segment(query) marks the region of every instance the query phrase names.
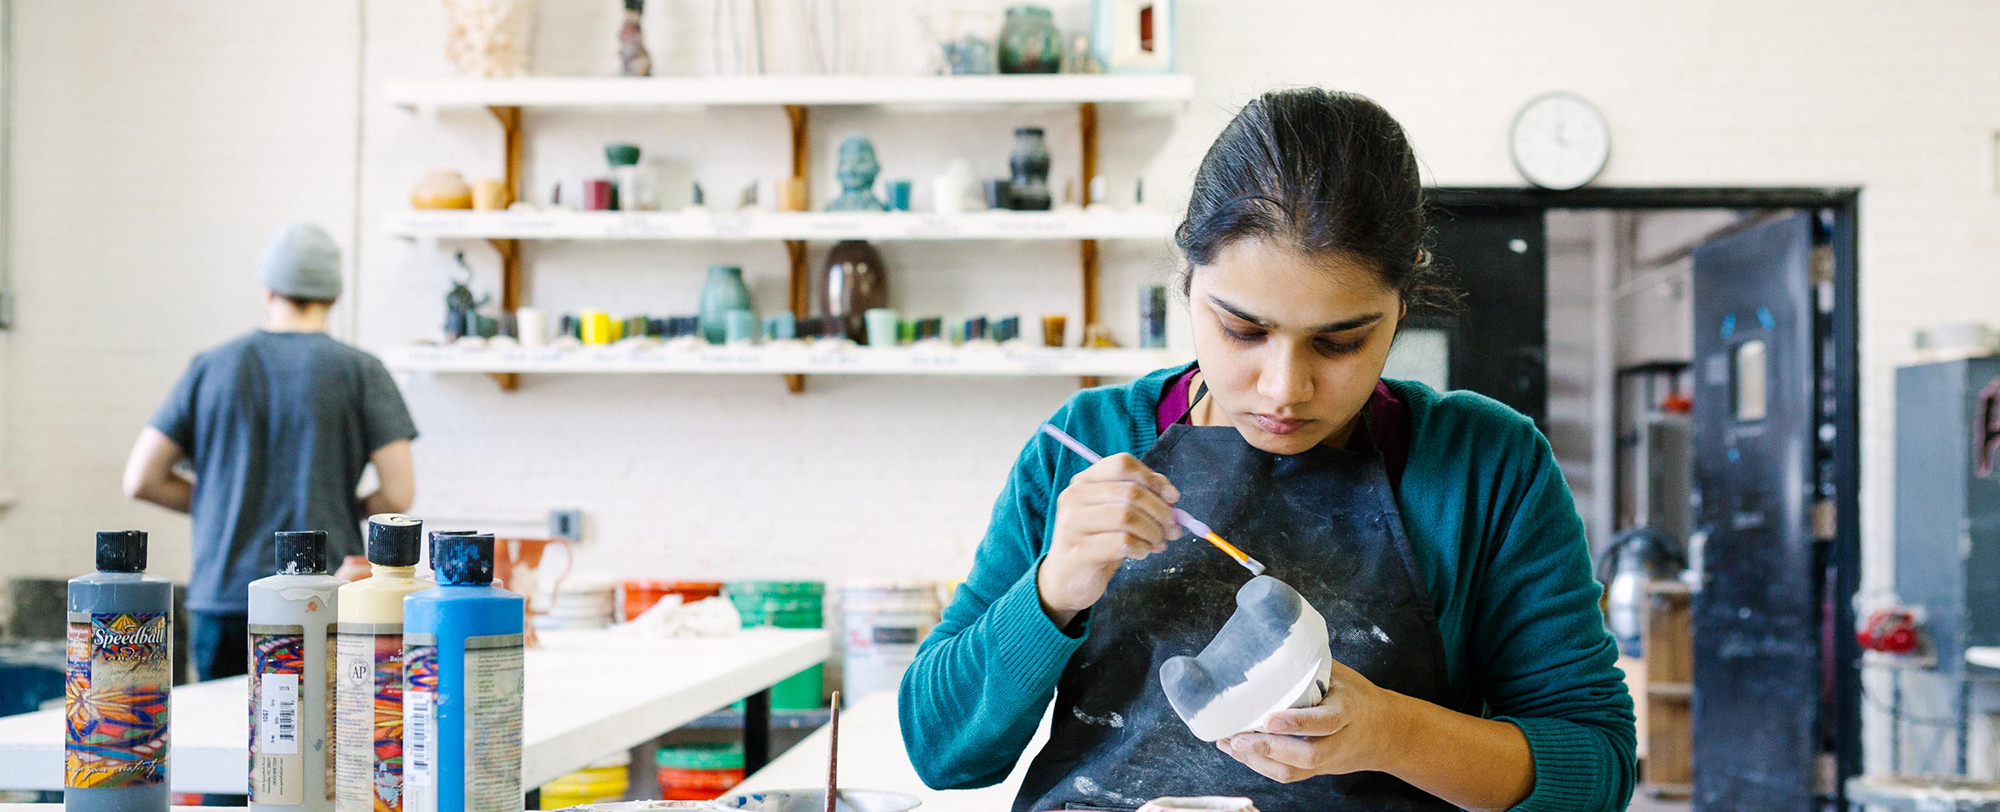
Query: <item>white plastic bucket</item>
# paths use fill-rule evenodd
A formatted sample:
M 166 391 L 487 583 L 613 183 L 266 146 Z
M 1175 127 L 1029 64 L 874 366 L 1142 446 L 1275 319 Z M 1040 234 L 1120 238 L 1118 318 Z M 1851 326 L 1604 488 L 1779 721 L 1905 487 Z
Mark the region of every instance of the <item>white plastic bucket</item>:
M 941 616 L 933 582 L 853 582 L 842 588 L 842 615 L 845 638 L 842 684 L 843 695 L 851 702 L 874 692 L 897 690 L 904 673 L 914 659 L 919 646 Z

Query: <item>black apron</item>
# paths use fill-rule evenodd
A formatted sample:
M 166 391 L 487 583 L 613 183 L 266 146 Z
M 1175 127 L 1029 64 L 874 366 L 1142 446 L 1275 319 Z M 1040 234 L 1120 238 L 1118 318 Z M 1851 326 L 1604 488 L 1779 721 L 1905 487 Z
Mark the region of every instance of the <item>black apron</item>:
M 1257 773 L 1193 734 L 1172 709 L 1159 682 L 1158 669 L 1170 656 L 1198 654 L 1235 610 L 1235 593 L 1250 577 L 1246 570 L 1201 539 L 1184 538 L 1170 544 L 1166 552 L 1123 564 L 1089 615 L 1089 637 L 1068 663 L 1059 681 L 1049 742 L 1032 762 L 1013 807 L 1016 812 L 1068 809 L 1132 809 L 1155 797 L 1213 795 L 1250 797 L 1262 812 L 1338 810 L 1449 810 L 1455 807 L 1386 773 L 1364 772 L 1282 784 Z M 1179 487 L 1182 507 L 1266 565 L 1269 573 L 1294 588 L 1328 620 L 1332 657 L 1385 689 L 1449 707 L 1442 640 L 1431 601 L 1420 580 L 1379 452 L 1319 447 L 1298 455 L 1275 455 L 1255 449 L 1232 427 L 1171 426 L 1142 460 Z

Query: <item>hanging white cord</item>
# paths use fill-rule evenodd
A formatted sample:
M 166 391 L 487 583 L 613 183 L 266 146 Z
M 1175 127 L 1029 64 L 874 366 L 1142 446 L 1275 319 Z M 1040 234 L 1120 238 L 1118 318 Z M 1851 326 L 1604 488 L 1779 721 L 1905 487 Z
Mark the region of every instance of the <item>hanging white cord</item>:
M 711 0 L 711 35 L 709 40 L 711 51 L 712 71 L 713 75 L 723 75 L 723 64 L 721 42 L 721 17 L 723 0 Z
M 805 7 L 805 14 L 801 15 L 805 21 L 807 46 L 815 71 L 821 74 L 829 73 L 822 39 L 821 8 L 821 0 L 799 0 Z
M 754 56 L 755 72 L 759 75 L 766 74 L 765 51 L 765 28 L 762 10 L 763 0 L 749 0 L 751 16 L 751 30 L 754 41 Z
M 842 49 L 842 30 L 845 21 L 841 12 L 839 0 L 828 0 L 830 7 L 832 46 L 830 50 L 833 61 L 831 73 L 842 73 L 847 62 Z
M 11 158 L 16 106 L 14 102 L 14 12 L 12 0 L 0 0 L 0 331 L 10 329 L 13 318 L 13 294 L 11 286 L 11 263 L 7 257 L 11 247 L 11 195 L 7 190 L 11 188 Z

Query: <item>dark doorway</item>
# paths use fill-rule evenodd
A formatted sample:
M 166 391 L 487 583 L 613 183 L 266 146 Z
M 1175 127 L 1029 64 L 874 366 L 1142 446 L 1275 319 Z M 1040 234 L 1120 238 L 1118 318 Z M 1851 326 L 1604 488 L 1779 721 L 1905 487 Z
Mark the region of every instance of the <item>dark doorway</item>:
M 1418 315 L 1411 327 L 1433 333 L 1445 383 L 1489 395 L 1542 422 L 1549 416 L 1546 242 L 1542 225 L 1551 210 L 1739 209 L 1742 221 L 1691 249 L 1691 350 L 1681 365 L 1640 369 L 1685 380 L 1694 398 L 1686 436 L 1692 461 L 1686 536 L 1695 552 L 1692 641 L 1693 808 L 1700 811 L 1845 809 L 1843 782 L 1860 771 L 1860 690 L 1851 602 L 1859 583 L 1858 299 L 1855 233 L 1859 192 L 1853 189 L 1589 189 L 1559 193 L 1507 188 L 1434 188 L 1434 251 L 1467 293 L 1468 313 L 1458 318 Z

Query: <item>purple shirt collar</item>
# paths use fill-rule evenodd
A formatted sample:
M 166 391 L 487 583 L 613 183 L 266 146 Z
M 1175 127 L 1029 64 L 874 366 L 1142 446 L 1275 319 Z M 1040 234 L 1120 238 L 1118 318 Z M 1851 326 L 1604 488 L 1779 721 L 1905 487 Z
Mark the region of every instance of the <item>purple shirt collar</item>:
M 1409 409 L 1384 382 L 1378 380 L 1375 388 L 1366 405 L 1370 438 L 1383 455 L 1387 476 L 1392 486 L 1398 485 L 1408 457 L 1410 440 Z M 1189 411 L 1193 374 L 1199 367 L 1195 366 L 1168 381 L 1162 393 L 1156 413 L 1156 424 L 1159 432 L 1164 433 L 1169 426 L 1185 421 Z

